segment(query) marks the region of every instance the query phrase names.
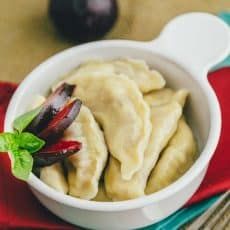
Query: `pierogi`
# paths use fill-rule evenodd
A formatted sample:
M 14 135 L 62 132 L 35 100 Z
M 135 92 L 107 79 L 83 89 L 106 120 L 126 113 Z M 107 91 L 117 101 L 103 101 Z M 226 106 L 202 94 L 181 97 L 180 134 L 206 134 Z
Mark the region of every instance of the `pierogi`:
M 145 152 L 144 158 L 144 162 L 142 167 L 139 171 L 135 173 L 133 177 L 128 181 L 123 180 L 120 173 L 120 165 L 118 161 L 111 156 L 108 166 L 105 172 L 105 185 L 107 194 L 111 199 L 116 200 L 125 200 L 135 198 L 144 195 L 145 186 L 149 175 L 151 171 L 154 167 L 158 159 L 161 152 L 177 129 L 177 125 L 178 121 L 182 114 L 182 107 L 184 106 L 187 95 L 187 91 L 183 90 L 174 91 L 170 89 L 170 93 L 169 93 L 163 89 L 158 91 L 157 91 L 148 96 L 148 102 L 151 106 L 151 114 L 150 119 L 153 127 L 149 141 L 148 146 Z M 166 94 L 163 97 L 162 94 Z
M 176 101 L 183 107 L 186 101 L 187 97 L 189 93 L 188 90 L 185 89 L 173 90 L 169 88 L 165 88 L 163 89 L 154 91 L 144 95 L 144 100 L 148 103 L 150 107 L 153 106 L 157 106 L 169 103 L 171 101 Z
M 197 158 L 196 143 L 191 130 L 183 118 L 181 118 L 179 122 L 177 130 L 175 134 L 171 139 L 167 147 L 162 153 L 160 158 L 156 166 L 153 170 L 149 178 L 148 183 L 146 189 L 146 194 L 150 194 L 159 190 L 167 186 L 176 180 L 186 172 L 191 166 Z
M 196 142 L 191 129 L 186 121 L 183 111 L 189 94 L 188 89 L 172 89 L 167 86 L 163 77 L 157 70 L 153 70 L 142 60 L 120 58 L 113 60 L 88 60 L 72 71 L 61 82 L 77 85 L 72 95 L 80 99 L 83 104 L 77 117 L 68 129 L 64 132 L 63 139 L 80 141 L 82 145 L 81 150 L 62 161 L 40 169 L 40 179 L 45 183 L 59 192 L 83 199 L 101 202 L 119 201 L 137 198 L 161 190 L 178 179 L 190 168 L 197 158 L 198 152 Z M 34 104 L 39 105 L 43 100 L 40 96 Z
M 93 200 L 96 201 L 106 202 L 107 201 L 112 201 L 107 195 L 105 190 L 104 183 L 105 182 L 103 182 L 99 183 L 99 185 L 98 192 L 96 196 Z
M 120 164 L 117 160 L 110 156 L 109 164 L 105 172 L 105 186 L 107 194 L 111 199 L 116 200 L 125 200 L 134 198 L 145 195 L 144 194 L 147 179 L 158 158 L 160 153 L 165 146 L 176 130 L 178 121 L 182 113 L 182 108 L 177 102 L 173 102 L 168 104 L 160 106 L 154 107 L 151 110 L 151 120 L 153 128 L 147 148 L 145 152 L 143 165 L 141 169 L 137 172 L 134 175 L 131 179 L 127 181 L 123 180 L 120 171 Z
M 121 173 L 123 179 L 128 180 L 132 178 L 133 174 L 139 170 L 143 164 L 144 152 L 148 143 L 151 130 L 150 114 L 150 110 L 136 84 L 131 80 L 125 76 L 121 75 L 103 75 L 97 76 L 89 74 L 77 77 L 71 76 L 65 80 L 69 83 L 77 85 L 77 89 L 74 93 L 74 95 L 82 100 L 84 104 L 88 106 L 103 129 L 107 145 L 110 153 L 115 158 L 121 163 Z
M 128 59 L 122 58 L 124 59 L 118 59 L 106 61 L 100 60 L 92 60 L 82 64 L 80 67 L 73 71 L 72 76 L 79 76 L 91 74 L 98 75 L 105 74 L 109 75 L 112 74 L 123 74 L 125 75 L 135 82 L 141 91 L 141 92 L 146 93 L 154 90 L 163 88 L 165 85 L 165 81 L 162 75 L 158 71 L 154 70 L 150 70 L 146 63 L 142 60 L 132 59 Z
M 59 192 L 64 193 L 62 194 L 67 194 L 68 190 L 68 184 L 64 174 L 64 171 L 62 167 L 62 164 L 58 162 L 50 166 L 43 167 L 40 172 L 40 179 L 49 186 L 53 188 Z
M 73 196 L 79 197 L 83 199 L 90 199 L 94 198 L 97 194 L 99 181 L 107 160 L 108 154 L 107 148 L 105 143 L 104 136 L 98 125 L 89 109 L 85 106 L 82 106 L 79 114 L 77 118 L 67 130 L 64 135 L 64 139 L 69 140 L 76 139 L 81 142 L 83 147 L 78 153 L 71 156 L 66 159 L 67 173 L 68 182 L 69 186 L 69 194 Z

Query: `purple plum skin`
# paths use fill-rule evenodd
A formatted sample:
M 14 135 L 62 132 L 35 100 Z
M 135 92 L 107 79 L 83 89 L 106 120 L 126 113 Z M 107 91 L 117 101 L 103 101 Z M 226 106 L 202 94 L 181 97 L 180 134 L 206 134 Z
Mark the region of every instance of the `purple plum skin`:
M 45 128 L 47 124 L 60 110 L 66 103 L 68 101 L 72 94 L 75 88 L 75 85 L 71 85 L 66 83 L 64 83 L 56 89 L 47 99 L 42 106 L 42 108 L 40 112 L 39 113 L 29 125 L 26 129 L 27 131 L 32 133 L 36 135 L 37 134 L 43 129 Z
M 59 140 L 59 141 L 53 144 L 54 145 L 47 146 L 42 149 L 38 152 L 33 155 L 34 160 L 36 168 L 37 167 L 41 167 L 48 166 L 59 161 L 61 161 L 67 157 L 78 152 L 81 149 L 82 145 L 80 142 L 76 141 L 65 141 Z
M 72 123 L 76 118 L 80 110 L 82 102 L 78 99 L 77 99 L 72 102 L 64 107 L 47 125 L 47 127 L 41 131 L 38 135 L 40 138 L 49 142 L 52 142 L 59 138 L 63 133 Z
M 58 32 L 66 38 L 71 41 L 79 43 L 87 42 L 99 39 L 103 37 L 112 27 L 117 19 L 118 13 L 118 9 L 116 0 L 50 0 L 49 9 L 49 15 Z

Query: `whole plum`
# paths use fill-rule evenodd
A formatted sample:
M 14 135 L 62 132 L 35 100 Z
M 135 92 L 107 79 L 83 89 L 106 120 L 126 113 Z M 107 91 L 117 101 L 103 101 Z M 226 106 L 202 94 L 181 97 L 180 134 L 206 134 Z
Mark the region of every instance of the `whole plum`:
M 70 40 L 81 43 L 90 41 L 98 39 L 103 37 L 112 27 L 117 19 L 118 9 L 116 0 L 50 0 L 49 9 L 49 14 L 51 18 L 59 33 L 61 34 Z

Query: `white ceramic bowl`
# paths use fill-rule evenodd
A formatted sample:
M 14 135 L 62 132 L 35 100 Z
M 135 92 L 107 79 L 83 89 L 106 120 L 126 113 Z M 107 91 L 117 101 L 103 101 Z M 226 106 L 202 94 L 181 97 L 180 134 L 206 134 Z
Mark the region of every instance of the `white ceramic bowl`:
M 221 116 L 217 99 L 207 80 L 207 73 L 210 67 L 220 61 L 229 54 L 230 46 L 230 34 L 229 27 L 216 17 L 205 13 L 188 13 L 180 16 L 171 21 L 156 40 L 149 42 L 119 41 L 115 40 L 94 42 L 68 49 L 52 57 L 37 67 L 20 85 L 11 100 L 7 113 L 5 123 L 5 131 L 12 131 L 12 121 L 26 110 L 28 105 L 36 94 L 45 94 L 58 79 L 87 59 L 98 57 L 106 59 L 112 59 L 120 57 L 129 57 L 143 59 L 152 67 L 160 71 L 165 77 L 168 84 L 175 89 L 183 87 L 189 89 L 191 95 L 186 111 L 191 125 L 198 141 L 200 150 L 200 156 L 193 166 L 178 180 L 166 188 L 154 194 L 132 200 L 119 202 L 99 202 L 83 200 L 59 193 L 49 187 L 31 173 L 28 183 L 35 195 L 45 207 L 58 216 L 70 223 L 92 229 L 131 229 L 150 225 L 168 216 L 180 208 L 196 191 L 203 179 L 210 160 L 215 150 L 219 138 L 221 126 Z

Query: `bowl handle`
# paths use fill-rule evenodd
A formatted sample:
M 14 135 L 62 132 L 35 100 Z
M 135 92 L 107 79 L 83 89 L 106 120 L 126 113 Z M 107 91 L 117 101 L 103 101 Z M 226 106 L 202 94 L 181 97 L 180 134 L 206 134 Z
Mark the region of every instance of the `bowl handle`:
M 213 66 L 225 58 L 230 52 L 230 27 L 217 17 L 207 13 L 194 13 L 196 12 L 182 15 L 177 17 L 167 24 L 161 33 L 158 38 L 148 43 L 154 51 L 175 61 L 194 73 L 201 73 L 201 71 L 208 71 Z

